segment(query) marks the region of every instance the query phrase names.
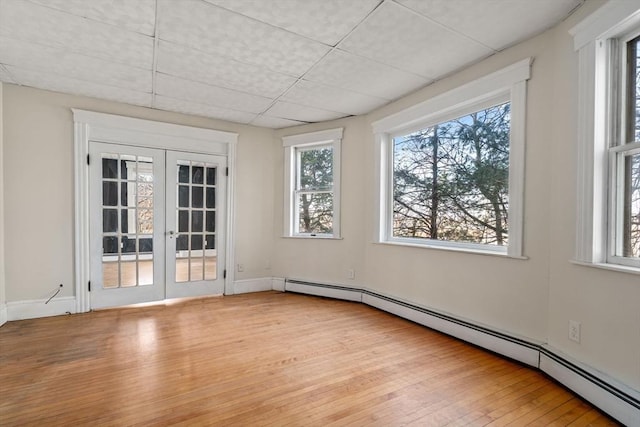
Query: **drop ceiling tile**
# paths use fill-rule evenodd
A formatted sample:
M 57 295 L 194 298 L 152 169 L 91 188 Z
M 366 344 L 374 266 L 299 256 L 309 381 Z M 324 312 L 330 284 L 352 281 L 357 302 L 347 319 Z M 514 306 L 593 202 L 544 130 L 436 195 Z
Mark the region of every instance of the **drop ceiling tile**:
M 451 72 L 492 53 L 491 49 L 449 30 L 438 24 L 394 2 L 386 2 L 340 44 L 341 49 L 432 79 Z
M 136 105 L 147 106 L 151 106 L 151 94 L 109 86 L 92 82 L 89 82 L 57 75 L 44 71 L 31 70 L 7 65 L 5 66 L 18 84 L 53 91 L 92 97 L 121 102 Z
M 295 126 L 302 125 L 306 123 L 306 122 L 285 119 L 260 115 L 253 120 L 250 124 L 256 126 L 278 129 Z
M 310 71 L 304 76 L 305 80 L 322 83 L 389 100 L 395 99 L 411 91 L 426 85 L 430 80 L 383 64 L 336 49 L 325 57 Z
M 13 78 L 9 73 L 4 67 L 3 64 L 0 64 L 0 82 L 12 83 L 16 83 Z
M 157 71 L 191 80 L 227 88 L 274 98 L 278 96 L 295 83 L 296 78 L 283 74 L 274 72 L 258 66 L 244 63 L 228 58 L 208 54 L 180 45 L 160 40 L 157 56 Z
M 330 50 L 328 46 L 254 20 L 198 0 L 158 0 L 158 34 L 161 39 L 188 46 L 201 51 L 224 56 L 235 60 L 260 66 L 271 70 L 296 76 L 300 76 Z
M 365 114 L 374 109 L 388 103 L 388 100 L 380 98 L 349 91 L 343 89 L 304 80 L 300 80 L 281 98 L 282 100 L 332 111 L 339 111 L 351 115 Z
M 243 112 L 196 103 L 164 96 L 156 95 L 154 103 L 154 108 L 186 114 L 195 115 L 241 123 L 250 123 L 257 115 Z
M 29 0 L 35 3 L 79 16 L 102 22 L 128 30 L 152 36 L 154 35 L 155 25 L 155 0 L 137 0 L 133 1 L 119 0 Z
M 321 109 L 283 101 L 278 101 L 269 109 L 264 113 L 270 117 L 274 117 L 303 122 L 318 122 L 331 120 L 347 116 L 347 114 L 331 111 Z
M 22 68 L 37 70 L 86 81 L 91 81 L 101 84 L 150 93 L 152 88 L 152 74 L 151 70 L 145 70 L 65 51 L 61 49 L 48 47 L 28 42 L 14 40 L 0 36 L 0 62 Z
M 265 110 L 273 101 L 273 99 L 245 93 L 229 89 L 212 86 L 164 74 L 157 73 L 155 91 L 157 94 L 173 98 L 196 102 L 197 103 L 253 113 L 259 113 Z
M 0 35 L 13 39 L 27 41 L 86 55 L 146 69 L 151 69 L 153 60 L 153 38 L 121 29 L 105 24 L 89 20 L 23 0 L 3 0 L 0 6 L 2 12 L 0 16 Z
M 512 0 L 508 1 L 498 0 L 469 1 L 461 0 L 431 0 L 427 2 L 423 0 L 396 0 L 408 7 L 474 39 L 496 50 L 502 49 L 519 41 L 526 39 L 559 22 L 567 16 L 569 12 L 580 4 L 582 0 Z
M 204 0 L 225 8 L 318 41 L 334 46 L 357 25 L 379 4 L 381 0 L 362 0 L 356 1 L 334 0 L 309 0 L 293 2 L 289 0 L 246 0 L 242 1 L 234 0 Z

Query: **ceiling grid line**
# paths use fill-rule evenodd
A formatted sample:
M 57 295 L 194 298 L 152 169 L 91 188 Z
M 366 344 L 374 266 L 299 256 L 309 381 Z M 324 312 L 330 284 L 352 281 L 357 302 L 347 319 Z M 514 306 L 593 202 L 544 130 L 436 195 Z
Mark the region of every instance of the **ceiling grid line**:
M 271 0 L 99 0 L 0 0 L 0 80 L 15 84 L 236 122 L 278 128 L 365 114 L 472 65 L 493 54 L 554 26 L 582 5 L 585 0 L 485 0 L 481 2 L 441 0 Z
M 156 92 L 157 66 L 158 58 L 159 38 L 158 31 L 159 33 L 158 24 L 158 0 L 154 0 L 154 8 L 155 12 L 154 21 L 154 32 L 153 36 L 154 40 L 153 51 L 152 74 L 151 101 L 151 105 L 154 109 L 156 106 Z
M 371 16 L 386 0 L 381 0 L 374 8 L 345 34 L 336 44 L 332 46 L 330 51 L 329 51 L 315 62 L 312 66 L 291 85 L 279 96 L 271 103 L 268 108 L 259 114 L 259 117 L 264 115 L 270 109 L 279 101 L 289 93 L 300 81 L 304 80 L 304 77 L 311 71 L 325 58 L 335 51 L 343 40 L 349 36 L 353 31 Z M 336 87 L 336 89 L 341 89 L 343 88 Z M 284 119 L 292 120 L 288 118 Z
M 448 26 L 434 19 L 429 16 L 418 11 L 396 0 L 388 0 L 412 13 L 437 25 L 462 37 L 468 40 L 479 44 L 495 53 L 497 51 L 493 48 L 474 38 L 450 26 Z

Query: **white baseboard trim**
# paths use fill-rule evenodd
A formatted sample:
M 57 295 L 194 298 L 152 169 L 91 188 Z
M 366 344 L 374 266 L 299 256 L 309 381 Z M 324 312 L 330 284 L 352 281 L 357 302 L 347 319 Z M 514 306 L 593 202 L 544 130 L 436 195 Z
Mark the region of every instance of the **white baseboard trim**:
M 633 390 L 609 377 L 605 374 L 595 370 L 569 357 L 547 345 L 542 345 L 540 359 L 540 369 L 551 377 L 605 412 L 611 415 L 626 426 L 640 426 L 640 392 Z
M 342 286 L 307 282 L 293 279 L 285 279 L 285 291 L 309 294 L 312 295 L 344 300 L 362 302 L 362 291 L 359 289 L 354 289 Z
M 640 427 L 640 393 L 610 378 L 603 373 L 585 366 L 579 362 L 571 360 L 545 344 L 533 342 L 460 319 L 365 289 L 348 288 L 343 286 L 308 282 L 295 279 L 285 279 L 285 291 L 321 296 L 352 301 L 358 301 L 371 306 L 482 347 L 499 354 L 526 364 L 542 371 L 627 426 Z
M 363 296 L 363 303 L 444 333 L 526 364 L 536 368 L 539 366 L 539 354 L 538 345 L 481 327 L 476 326 L 466 321 L 462 321 L 436 312 L 369 292 L 365 292 Z
M 3 304 L 0 304 L 0 326 L 4 325 L 8 320 L 7 309 L 7 307 L 5 303 L 1 303 Z
M 272 278 L 256 278 L 254 279 L 247 279 L 234 281 L 234 294 L 238 294 L 256 292 L 268 291 L 273 289 Z
M 273 277 L 272 280 L 272 288 L 274 291 L 278 291 L 283 292 L 285 291 L 285 280 L 286 279 L 282 278 Z
M 76 301 L 75 297 L 62 297 L 53 299 L 45 305 L 46 299 L 38 300 L 30 300 L 11 302 L 6 302 L 7 310 L 7 320 L 10 321 L 20 320 L 69 314 L 76 313 Z

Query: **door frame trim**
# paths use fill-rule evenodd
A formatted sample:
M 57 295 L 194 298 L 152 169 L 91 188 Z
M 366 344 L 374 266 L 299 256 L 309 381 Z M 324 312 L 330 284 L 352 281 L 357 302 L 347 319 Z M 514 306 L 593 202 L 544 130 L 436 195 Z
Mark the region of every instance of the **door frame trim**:
M 71 109 L 74 121 L 74 244 L 76 313 L 87 312 L 91 310 L 89 290 L 90 271 L 89 186 L 89 171 L 88 158 L 90 141 L 205 154 L 222 155 L 227 157 L 228 176 L 226 202 L 226 252 L 225 269 L 227 273 L 225 281 L 225 294 L 233 294 L 235 241 L 235 170 L 238 135 L 237 133 L 216 130 L 101 113 L 78 109 Z

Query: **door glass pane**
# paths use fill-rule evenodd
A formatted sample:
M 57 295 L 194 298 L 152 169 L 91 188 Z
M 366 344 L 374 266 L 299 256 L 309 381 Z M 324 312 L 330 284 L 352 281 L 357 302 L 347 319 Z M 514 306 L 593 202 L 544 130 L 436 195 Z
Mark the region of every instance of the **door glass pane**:
M 189 211 L 187 210 L 180 210 L 178 213 L 178 232 L 182 233 L 183 232 L 188 232 L 189 230 Z
M 187 165 L 179 165 L 178 168 L 178 182 L 183 183 L 188 183 L 190 174 L 189 173 L 189 166 Z
M 102 286 L 107 289 L 153 284 L 153 217 L 154 195 L 153 172 L 153 160 L 148 157 L 110 153 L 102 153 L 102 163 Z
M 202 232 L 203 230 L 203 212 L 201 211 L 194 211 L 196 210 L 192 211 L 192 222 L 191 231 L 194 232 Z
M 195 166 L 195 164 L 192 168 L 192 183 L 197 184 L 203 184 L 204 174 L 204 168 L 201 166 Z
M 207 211 L 206 216 L 206 231 L 209 232 L 215 232 L 215 211 Z
M 215 188 L 209 186 L 206 190 L 206 207 L 209 208 L 215 208 Z
M 203 187 L 199 186 L 196 186 L 192 187 L 192 207 L 196 208 L 200 208 L 203 207 Z
M 117 206 L 118 197 L 117 188 L 118 187 L 116 182 L 103 182 L 103 206 Z
M 116 209 L 103 209 L 103 232 L 108 233 L 117 232 L 118 224 L 117 214 L 118 210 Z
M 136 274 L 136 264 L 135 260 L 133 261 L 127 261 L 121 262 L 121 287 L 131 287 L 136 286 L 137 281 Z
M 182 186 L 182 185 L 178 187 L 178 206 L 181 207 L 189 207 L 189 187 L 187 186 Z
M 178 234 L 176 241 L 176 282 L 185 282 L 207 280 L 215 280 L 217 276 L 216 268 L 217 256 L 215 248 L 216 211 L 216 177 L 217 169 L 215 165 L 184 160 L 179 160 L 177 172 L 177 193 L 178 197 L 176 209 Z
M 207 256 L 205 258 L 205 280 L 215 280 L 217 276 L 217 270 L 216 272 L 217 264 L 217 258 L 214 256 L 211 257 Z
M 118 164 L 117 156 L 114 158 L 107 156 L 109 155 L 104 155 L 102 162 L 102 177 L 105 178 L 113 179 L 117 178 L 117 170 Z

